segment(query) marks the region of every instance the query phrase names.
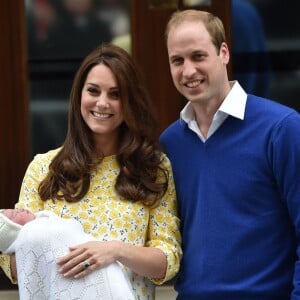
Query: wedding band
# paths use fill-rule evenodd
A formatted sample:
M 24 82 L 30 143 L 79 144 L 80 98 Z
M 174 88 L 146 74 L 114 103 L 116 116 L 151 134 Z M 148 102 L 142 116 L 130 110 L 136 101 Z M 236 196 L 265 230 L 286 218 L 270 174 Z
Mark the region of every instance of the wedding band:
M 83 268 L 84 270 L 88 269 L 91 265 L 91 264 L 87 262 L 83 262 Z

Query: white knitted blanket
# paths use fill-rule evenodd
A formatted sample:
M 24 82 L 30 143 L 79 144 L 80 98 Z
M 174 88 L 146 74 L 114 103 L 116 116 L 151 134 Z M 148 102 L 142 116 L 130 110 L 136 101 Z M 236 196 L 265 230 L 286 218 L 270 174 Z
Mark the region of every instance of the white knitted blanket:
M 17 239 L 12 246 L 12 250 L 15 250 L 17 266 L 19 293 L 21 300 L 42 300 L 46 299 L 53 300 L 102 300 L 133 300 L 134 298 L 129 280 L 118 263 L 111 264 L 107 267 L 95 271 L 81 279 L 64 278 L 58 271 L 59 266 L 56 263 L 56 259 L 68 253 L 68 247 L 82 243 L 94 239 L 86 234 L 85 234 L 80 223 L 73 219 L 63 219 L 58 217 L 52 213 L 46 212 L 42 212 L 35 220 L 25 224 L 21 230 Z

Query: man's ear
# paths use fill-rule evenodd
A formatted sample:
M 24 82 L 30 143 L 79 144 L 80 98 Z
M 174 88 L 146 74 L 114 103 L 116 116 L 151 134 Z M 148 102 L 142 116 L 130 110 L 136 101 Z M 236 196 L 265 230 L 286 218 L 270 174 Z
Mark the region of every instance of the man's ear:
M 223 62 L 223 63 L 227 65 L 229 62 L 230 58 L 230 54 L 229 49 L 227 43 L 223 42 L 221 45 L 219 53 L 219 55 L 221 58 Z

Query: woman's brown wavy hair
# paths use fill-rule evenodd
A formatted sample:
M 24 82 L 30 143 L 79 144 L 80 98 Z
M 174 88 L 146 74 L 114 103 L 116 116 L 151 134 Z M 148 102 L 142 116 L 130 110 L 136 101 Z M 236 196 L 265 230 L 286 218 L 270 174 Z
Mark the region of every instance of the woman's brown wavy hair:
M 48 174 L 39 186 L 39 194 L 42 200 L 53 199 L 60 200 L 64 199 L 69 202 L 76 202 L 81 200 L 89 190 L 91 173 L 104 157 L 95 157 L 94 145 L 91 131 L 84 121 L 81 114 L 81 93 L 88 74 L 93 67 L 99 64 L 107 66 L 115 75 L 120 94 L 124 118 L 120 131 L 118 152 L 116 156 L 120 169 L 115 186 L 117 192 L 123 197 L 133 202 L 141 200 L 146 205 L 155 207 L 166 191 L 168 183 L 168 171 L 162 167 L 162 156 L 157 140 L 157 122 L 152 105 L 140 73 L 128 53 L 119 47 L 109 44 L 103 44 L 90 53 L 83 61 L 75 76 L 70 95 L 67 135 L 62 148 L 50 164 Z

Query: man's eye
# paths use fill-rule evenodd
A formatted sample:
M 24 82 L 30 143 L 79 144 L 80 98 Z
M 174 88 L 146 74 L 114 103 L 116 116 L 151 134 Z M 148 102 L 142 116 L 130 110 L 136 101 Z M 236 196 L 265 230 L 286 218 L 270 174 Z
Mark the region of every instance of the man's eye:
M 176 65 L 178 65 L 182 63 L 182 59 L 178 58 L 173 59 L 171 60 L 171 64 Z
M 202 54 L 196 54 L 193 56 L 194 60 L 199 61 L 203 59 L 204 57 L 204 55 Z

